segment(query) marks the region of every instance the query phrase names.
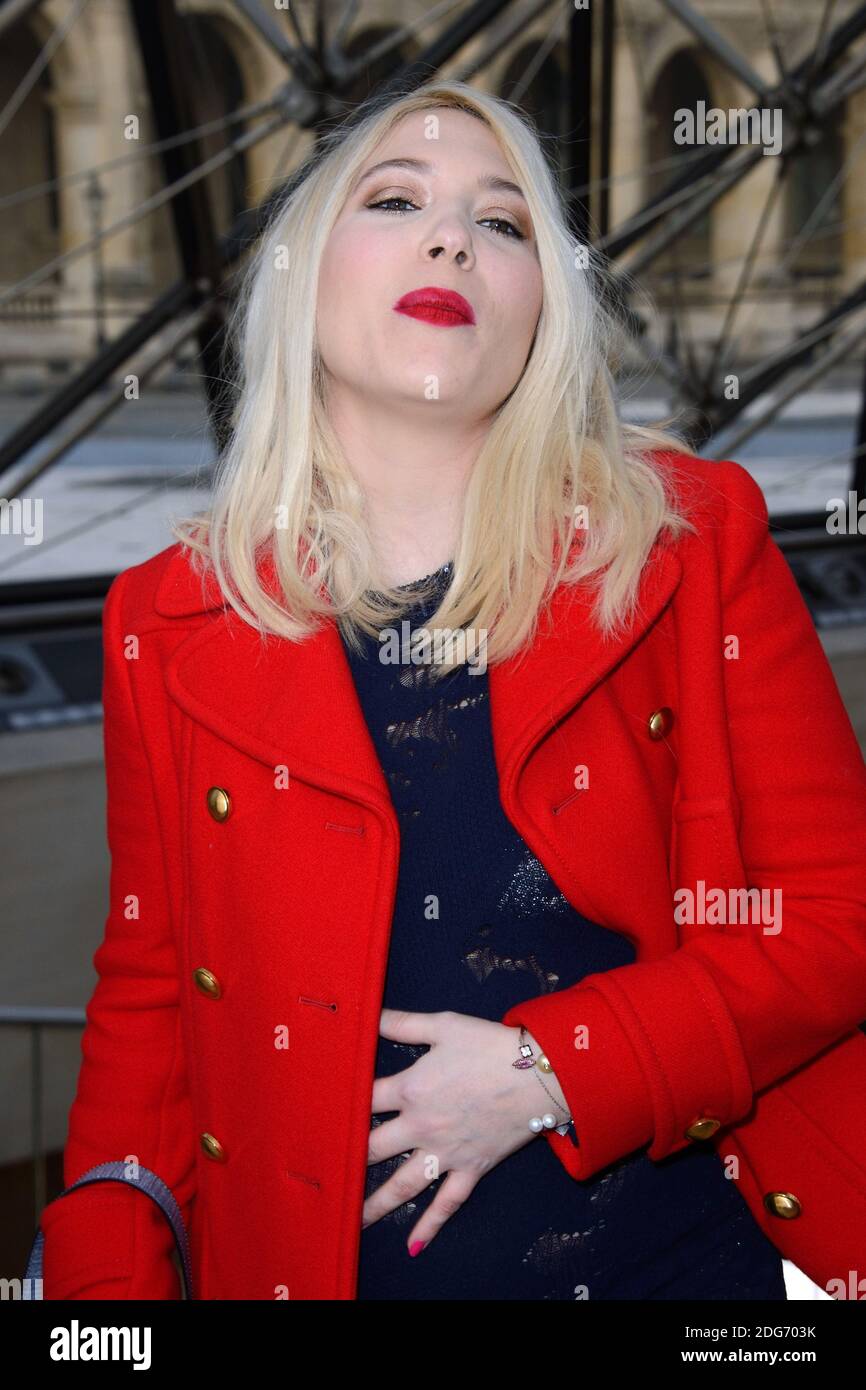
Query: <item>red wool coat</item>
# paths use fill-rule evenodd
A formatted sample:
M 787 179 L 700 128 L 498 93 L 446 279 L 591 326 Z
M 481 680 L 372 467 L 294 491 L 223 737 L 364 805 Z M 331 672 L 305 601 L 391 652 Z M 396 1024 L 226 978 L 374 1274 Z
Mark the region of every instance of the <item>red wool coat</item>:
M 525 1023 L 552 1060 L 575 1119 L 580 1147 L 551 1131 L 540 1136 L 578 1183 L 644 1144 L 655 1161 L 698 1141 L 713 1143 L 767 1236 L 818 1284 L 866 1274 L 866 1035 L 857 1027 L 866 1017 L 866 767 L 808 611 L 769 530 L 763 494 L 742 466 L 676 455 L 685 490 L 697 503 L 698 533 L 654 549 L 642 578 L 640 614 L 624 637 L 604 642 L 591 624 L 587 598 L 563 587 L 527 658 L 490 667 L 490 712 L 502 804 L 509 818 L 576 909 L 634 942 L 637 960 L 510 1008 L 503 1022 Z M 212 582 L 205 599 L 177 544 L 118 576 L 106 600 L 104 698 L 111 897 L 65 1153 L 66 1184 L 96 1163 L 133 1154 L 173 1188 L 191 1234 L 196 1297 L 207 1299 L 354 1299 L 376 1047 L 399 854 L 398 824 L 333 621 L 302 645 L 277 640 L 260 653 L 255 633 L 224 607 Z M 169 1226 L 149 1200 L 125 1186 L 101 1185 L 51 1203 L 45 1211 L 45 1297 L 177 1298 Z M 781 889 L 782 930 L 748 919 L 678 923 L 674 894 L 704 890 Z M 588 769 L 588 786 L 575 790 L 575 769 Z

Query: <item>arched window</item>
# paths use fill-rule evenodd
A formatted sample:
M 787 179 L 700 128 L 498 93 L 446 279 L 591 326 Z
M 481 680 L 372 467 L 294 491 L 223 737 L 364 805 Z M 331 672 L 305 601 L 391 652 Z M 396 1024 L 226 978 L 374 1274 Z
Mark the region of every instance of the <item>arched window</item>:
M 230 45 L 221 30 L 220 24 L 206 15 L 186 14 L 185 19 L 195 56 L 195 71 L 189 75 L 195 88 L 193 102 L 197 123 L 202 124 L 227 115 L 241 106 L 246 101 L 241 70 Z M 208 187 L 211 193 L 213 210 L 218 230 L 224 231 L 247 206 L 247 163 L 245 154 L 240 153 L 208 176 Z M 201 139 L 201 146 L 205 160 L 212 157 L 244 132 L 244 122 L 232 122 L 225 128 Z
M 793 155 L 788 173 L 785 209 L 785 229 L 786 251 L 804 230 L 804 238 L 789 266 L 789 273 L 798 278 L 813 276 L 832 277 L 842 272 L 842 234 L 844 181 L 840 176 L 844 161 L 844 149 L 840 116 L 835 121 L 825 128 L 818 143 Z
M 0 136 L 0 197 L 55 179 L 57 175 L 54 132 L 55 117 L 49 65 L 15 112 Z M 58 254 L 60 241 L 58 192 L 54 189 L 12 206 L 0 219 L 0 254 L 2 258 L 1 283 L 14 284 Z M 39 54 L 41 47 L 26 25 L 19 24 L 8 31 L 0 45 L 0 110 L 4 110 Z
M 688 50 L 681 50 L 669 59 L 657 77 L 650 97 L 647 190 L 649 198 L 658 195 L 690 162 L 694 163 L 701 147 L 677 144 L 674 138 L 678 110 L 696 111 L 701 100 L 708 110 L 714 104 L 709 87 L 699 65 Z M 707 277 L 711 271 L 711 214 L 707 212 L 691 225 L 664 254 L 654 261 L 653 274 L 668 279 L 676 270 L 687 279 Z
M 501 80 L 499 93 L 502 98 L 513 102 L 531 117 L 543 137 L 556 137 L 557 142 L 554 146 L 549 138 L 544 141 L 548 152 L 563 157 L 567 147 L 564 141 L 568 118 L 566 109 L 567 95 L 562 67 L 553 54 L 546 55 L 536 71 L 532 71 L 537 60 L 537 43 L 526 43 L 510 61 Z M 576 138 L 588 138 L 588 132 L 578 133 Z M 528 82 L 525 75 L 533 72 Z

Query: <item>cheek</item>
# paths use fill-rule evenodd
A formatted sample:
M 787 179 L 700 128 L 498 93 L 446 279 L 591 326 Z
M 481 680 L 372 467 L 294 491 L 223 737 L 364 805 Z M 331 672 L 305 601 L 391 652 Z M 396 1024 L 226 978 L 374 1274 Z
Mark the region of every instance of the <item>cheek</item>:
M 524 263 L 505 266 L 498 276 L 491 302 L 495 305 L 494 335 L 501 341 L 507 341 L 528 346 L 535 331 L 542 304 L 542 284 L 540 268 L 534 258 L 529 266 Z
M 388 262 L 381 240 L 360 231 L 357 226 L 348 223 L 334 228 L 324 251 L 320 268 L 317 319 L 320 335 L 323 340 L 336 334 L 355 335 L 354 324 L 362 325 L 368 321 L 368 309 L 381 301 L 385 294 L 384 277 Z

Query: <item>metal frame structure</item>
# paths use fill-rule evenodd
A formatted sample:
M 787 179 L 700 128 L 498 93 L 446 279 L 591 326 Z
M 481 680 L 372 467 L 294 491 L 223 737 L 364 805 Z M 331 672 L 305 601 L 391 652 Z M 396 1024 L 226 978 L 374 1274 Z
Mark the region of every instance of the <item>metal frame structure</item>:
M 397 64 L 375 95 L 413 88 L 456 59 L 458 76 L 470 81 L 522 33 L 529 19 L 551 13 L 555 31 L 567 24 L 571 98 L 568 189 L 574 236 L 588 240 L 590 198 L 596 198 L 600 234 L 594 243 L 611 271 L 604 291 L 612 296 L 633 349 L 665 377 L 687 411 L 686 435 L 696 450 L 739 423 L 730 449 L 772 420 L 787 400 L 866 342 L 866 280 L 771 357 L 741 375 L 739 399 L 727 401 L 718 387 L 739 310 L 750 285 L 766 217 L 762 215 L 724 323 L 723 336 L 706 373 L 697 373 L 690 356 L 654 345 L 650 326 L 629 303 L 629 287 L 762 159 L 760 146 L 716 145 L 695 158 L 623 226 L 610 229 L 608 189 L 613 108 L 612 59 L 616 0 L 600 0 L 584 11 L 556 0 L 477 0 L 461 6 L 447 0 L 428 11 L 419 25 L 405 25 L 360 57 L 347 58 L 345 43 L 359 10 L 358 0 L 345 0 L 334 23 L 334 5 L 318 4 L 313 36 L 303 34 L 294 6 L 285 13 L 285 24 L 259 0 L 234 0 L 237 7 L 287 68 L 286 81 L 272 97 L 236 115 L 260 122 L 226 144 L 220 154 L 208 160 L 195 131 L 197 117 L 185 76 L 191 65 L 189 28 L 176 0 L 129 0 L 160 143 L 165 186 L 159 195 L 102 235 L 168 202 L 183 273 L 141 316 L 104 347 L 0 444 L 0 488 L 8 499 L 18 494 L 124 398 L 121 386 L 95 397 L 119 369 L 140 353 L 139 376 L 152 374 L 190 337 L 197 341 L 217 445 L 223 444 L 226 413 L 220 382 L 224 375 L 226 305 L 231 295 L 231 272 L 298 174 L 293 175 L 224 232 L 216 226 L 204 182 L 208 173 L 282 127 L 318 132 L 351 113 L 350 90 L 369 63 L 387 61 L 418 28 L 440 27 L 412 62 Z M 750 89 L 757 105 L 782 108 L 788 131 L 778 177 L 815 141 L 849 96 L 866 84 L 866 52 L 856 45 L 866 32 L 866 3 L 831 29 L 832 0 L 824 0 L 813 51 L 788 68 L 776 43 L 777 81 L 768 85 L 748 60 L 686 0 L 654 0 L 679 20 L 715 61 Z M 850 487 L 866 495 L 866 379 Z M 41 0 L 6 0 L 0 7 L 0 34 L 35 10 Z M 773 519 L 787 531 L 823 529 L 825 514 L 797 513 Z M 0 305 L 49 276 L 54 262 L 0 295 Z M 65 429 L 52 447 L 29 464 L 21 461 L 61 425 Z M 743 412 L 776 391 L 756 421 L 744 425 Z M 596 154 L 596 182 L 591 181 L 589 131 Z M 58 260 L 90 251 L 90 242 Z M 592 129 L 594 104 L 601 118 Z

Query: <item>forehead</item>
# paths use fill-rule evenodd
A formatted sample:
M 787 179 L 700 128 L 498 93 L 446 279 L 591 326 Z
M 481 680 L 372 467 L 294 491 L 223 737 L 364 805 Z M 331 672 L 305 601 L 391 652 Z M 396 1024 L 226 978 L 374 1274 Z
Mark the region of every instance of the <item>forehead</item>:
M 447 159 L 483 159 L 489 170 L 507 176 L 511 170 L 494 132 L 481 120 L 464 112 L 448 108 L 428 108 L 403 115 L 379 142 L 362 166 L 363 170 L 374 163 L 394 156 L 411 155 L 436 165 Z
M 465 113 L 448 109 L 425 110 L 403 116 L 361 163 L 352 185 L 353 189 L 363 185 L 375 174 L 397 173 L 401 169 L 432 176 L 454 165 L 471 168 L 477 173 L 480 186 L 525 197 L 494 133 L 484 123 Z M 438 126 L 427 123 L 430 116 L 443 118 Z

